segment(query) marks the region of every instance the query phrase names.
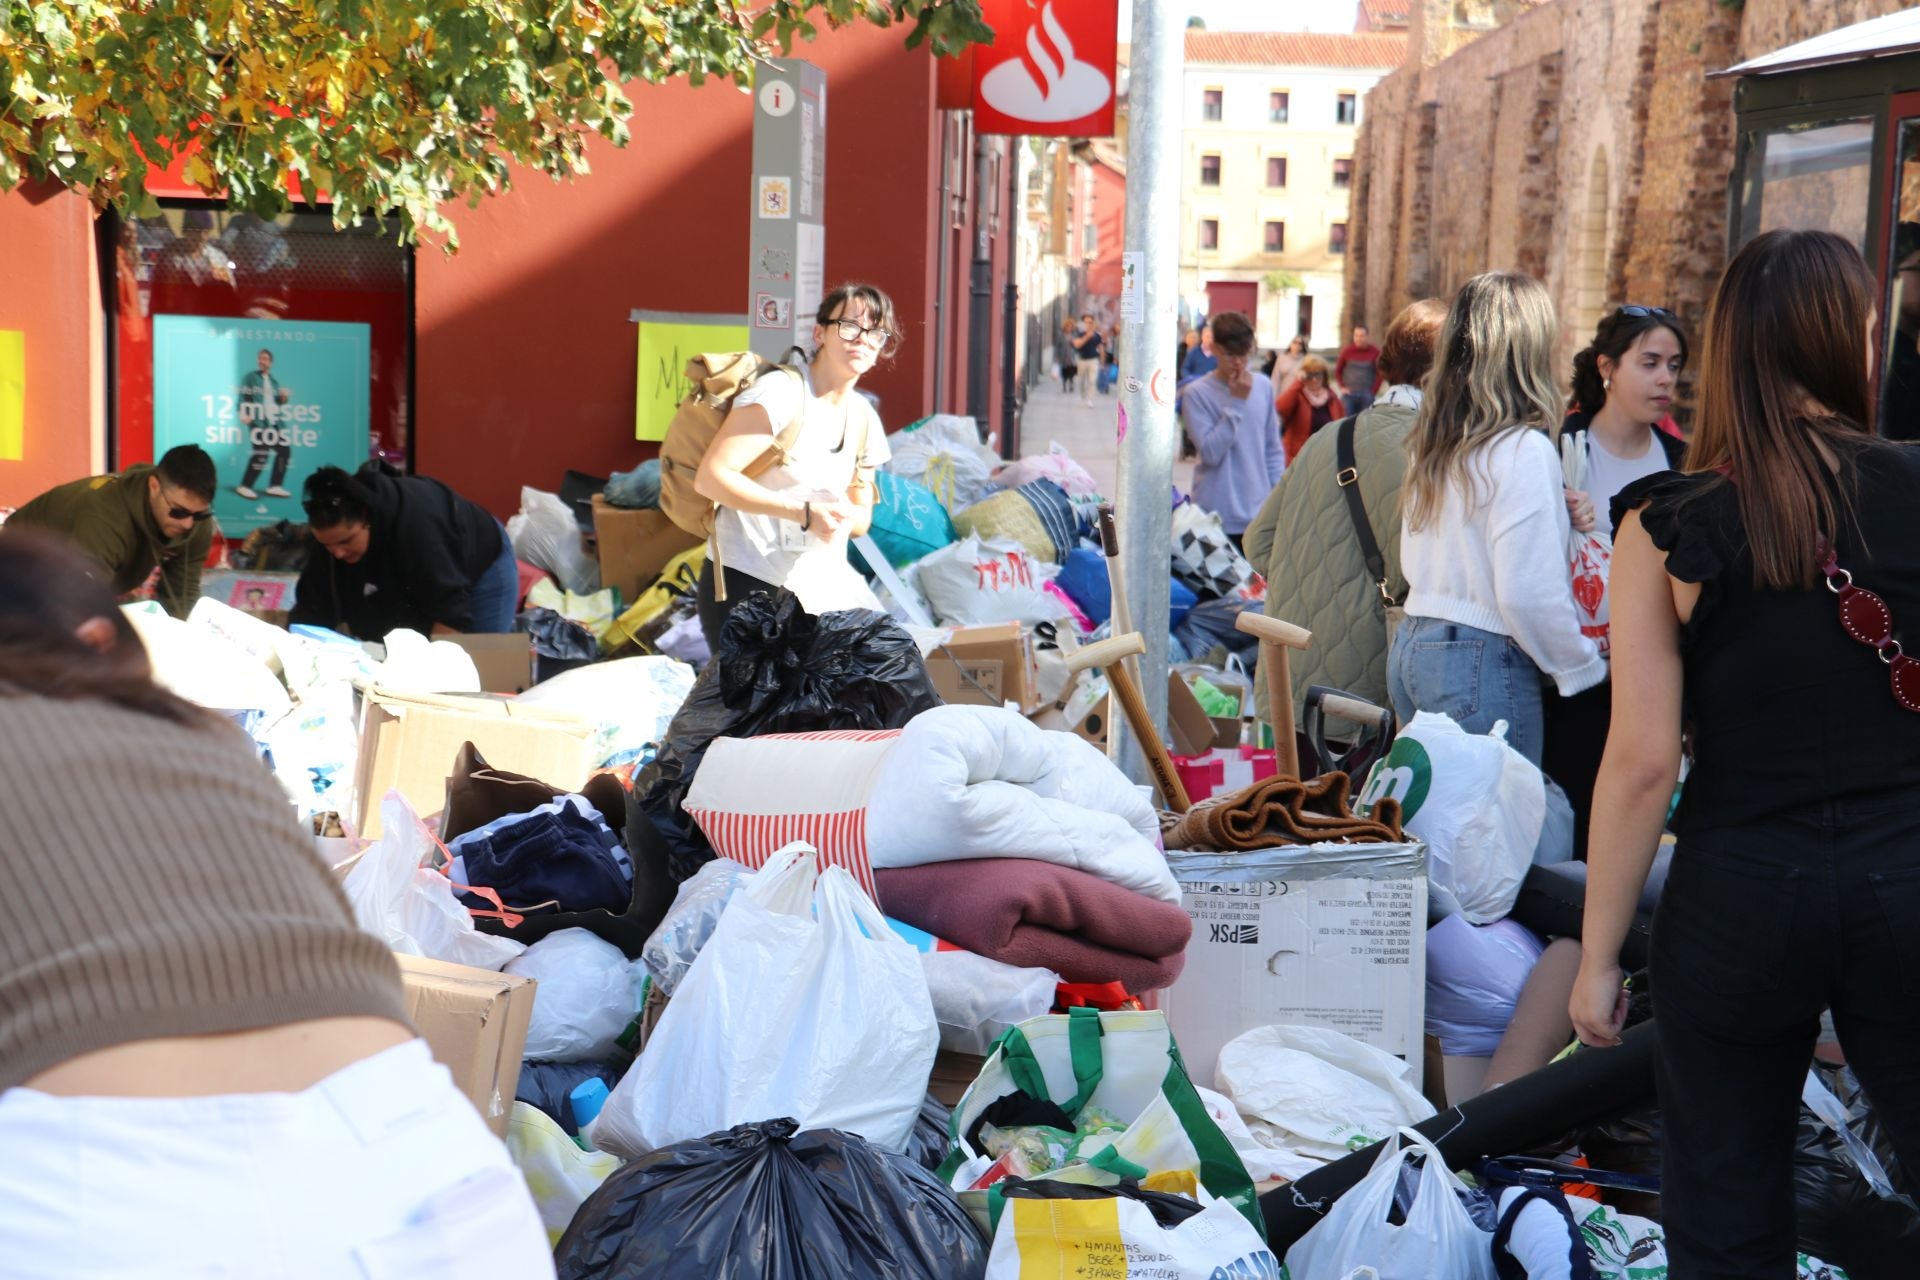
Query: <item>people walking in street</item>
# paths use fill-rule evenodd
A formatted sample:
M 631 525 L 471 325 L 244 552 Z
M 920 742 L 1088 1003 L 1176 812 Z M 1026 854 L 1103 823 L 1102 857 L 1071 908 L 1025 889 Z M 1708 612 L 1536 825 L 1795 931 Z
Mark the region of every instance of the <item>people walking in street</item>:
M 1188 350 L 1180 370 L 1179 383 L 1184 385 L 1213 372 L 1218 364 L 1216 349 L 1216 333 L 1212 323 L 1200 327 L 1198 338 Z
M 400 974 L 385 943 L 363 929 L 254 744 L 231 724 L 155 685 L 141 643 L 103 582 L 88 581 L 79 554 L 40 532 L 0 537 L 0 834 L 14 925 L 0 936 L 0 1271 L 12 1280 L 169 1274 L 553 1276 L 545 1229 L 509 1153 L 410 1026 Z M 112 803 L 89 803 L 81 779 L 110 779 Z
M 315 546 L 300 577 L 289 621 L 333 628 L 366 640 L 381 640 L 391 629 L 406 628 L 428 635 L 450 632 L 501 633 L 512 631 L 519 594 L 518 563 L 502 524 L 489 512 L 432 478 L 401 476 L 372 461 L 352 475 L 337 467 L 320 467 L 306 482 L 303 501 Z
M 1078 372 L 1078 384 L 1083 405 L 1091 406 L 1100 369 L 1105 341 L 1091 314 L 1083 313 L 1073 340 Z
M 281 412 L 290 401 L 290 392 L 273 371 L 274 355 L 270 349 L 262 348 L 257 354 L 257 368 L 244 376 L 240 385 L 238 399 L 242 424 L 254 446 L 243 477 L 235 492 L 241 497 L 251 501 L 260 497 L 254 486 L 271 459 L 272 465 L 270 483 L 265 492 L 269 498 L 287 498 L 292 496 L 284 484 L 291 460 L 291 445 L 280 433 Z
M 1199 451 L 1191 498 L 1204 509 L 1218 513 L 1225 531 L 1238 546 L 1245 528 L 1284 471 L 1285 464 L 1271 386 L 1264 376 L 1249 368 L 1255 339 L 1250 321 L 1238 312 L 1223 312 L 1213 319 L 1213 341 L 1219 364 L 1212 373 L 1188 385 L 1185 396 L 1187 426 Z
M 1245 532 L 1244 552 L 1267 581 L 1265 613 L 1344 640 L 1294 654 L 1291 670 L 1297 708 L 1303 707 L 1306 688 L 1314 683 L 1342 689 L 1381 706 L 1387 705 L 1388 604 L 1405 598 L 1406 582 L 1400 568 L 1400 490 L 1407 463 L 1405 441 L 1412 430 L 1446 306 L 1437 299 L 1424 299 L 1404 309 L 1389 326 L 1382 345 L 1381 367 L 1388 384 L 1371 408 L 1308 439 Z M 1360 530 L 1349 505 L 1349 486 L 1357 486 L 1367 527 Z M 1254 681 L 1258 716 L 1268 718 L 1265 679 Z
M 1275 387 L 1284 387 L 1300 367 L 1308 355 L 1307 339 L 1302 335 L 1296 335 L 1283 350 L 1275 353 L 1269 377 Z
M 1683 327 L 1671 310 L 1627 304 L 1602 319 L 1593 341 L 1573 359 L 1573 409 L 1562 425 L 1560 441 L 1563 461 L 1586 476 L 1583 489 L 1568 489 L 1569 514 L 1575 531 L 1612 535 L 1611 504 L 1616 494 L 1634 480 L 1682 466 L 1686 445 L 1655 426 L 1667 416 L 1689 350 Z M 1565 791 L 1575 812 L 1575 856 L 1584 857 L 1593 785 L 1599 769 L 1610 722 L 1611 684 L 1605 682 L 1571 698 L 1548 697 L 1544 768 Z M 1584 554 L 1575 578 L 1576 598 L 1604 603 L 1608 563 L 1597 555 Z M 1606 649 L 1605 626 L 1582 619 L 1590 635 Z
M 38 528 L 57 533 L 75 545 L 87 558 L 91 572 L 105 582 L 113 594 L 121 597 L 141 587 L 159 569 L 154 598 L 173 616 L 184 620 L 199 598 L 202 569 L 211 551 L 214 529 L 211 503 L 218 486 L 215 464 L 200 446 L 181 445 L 168 450 L 156 464 L 129 466 L 119 473 L 76 480 L 47 491 L 24 505 L 7 520 L 7 531 Z
M 1574 695 L 1606 679 L 1607 661 L 1578 624 L 1565 548 L 1571 528 L 1557 453 L 1549 435 L 1561 415 L 1551 366 L 1557 323 L 1546 287 L 1525 274 L 1501 272 L 1478 275 L 1462 285 L 1450 308 L 1436 347 L 1436 360 L 1411 434 L 1403 500 L 1402 565 L 1409 587 L 1405 621 L 1392 642 L 1388 663 L 1389 696 L 1403 723 L 1420 710 L 1446 713 L 1470 733 L 1484 733 L 1506 720 L 1508 743 L 1537 765 L 1542 759 L 1544 732 L 1541 680 L 1551 679 L 1563 695 Z
M 1063 322 L 1061 332 L 1056 342 L 1056 358 L 1060 372 L 1062 393 L 1073 394 L 1078 370 L 1078 362 L 1075 347 L 1076 328 L 1072 320 Z
M 763 375 L 735 398 L 696 475 L 696 491 L 716 505 L 713 537 L 698 588 L 699 623 L 715 652 L 721 627 L 733 606 L 756 591 L 791 590 L 808 613 L 881 606 L 848 557 L 848 541 L 869 528 L 875 492 L 874 471 L 891 456 L 877 411 L 857 389 L 859 378 L 899 348 L 899 332 L 893 304 L 886 294 L 870 284 L 845 284 L 827 294 L 816 315 L 813 356 L 805 366 Z M 804 426 L 784 462 L 754 474 L 748 473 L 797 417 Z M 716 558 L 724 575 L 724 593 L 715 589 Z
M 1305 356 L 1276 396 L 1276 407 L 1282 426 L 1282 437 L 1287 460 L 1289 464 L 1311 436 L 1334 420 L 1353 415 L 1342 413 L 1342 402 L 1331 390 L 1328 366 L 1318 356 Z
M 1595 795 L 1580 968 L 1569 1011 L 1581 1041 L 1599 1047 L 1619 1042 L 1626 1004 L 1619 954 L 1667 817 L 1687 730 L 1693 761 L 1672 826 L 1679 840 L 1653 925 L 1650 978 L 1659 1054 L 1662 1225 L 1675 1280 L 1793 1276 L 1796 1256 L 1795 1132 L 1823 1008 L 1898 1157 L 1908 1194 L 1920 1165 L 1920 972 L 1920 700 L 1899 645 L 1920 623 L 1920 453 L 1875 437 L 1869 389 L 1878 284 L 1852 244 L 1831 232 L 1774 230 L 1747 242 L 1719 280 L 1707 317 L 1695 431 L 1685 474 L 1644 477 L 1618 493 L 1612 580 L 1613 726 Z
M 1340 387 L 1346 415 L 1356 414 L 1371 404 L 1381 383 L 1379 366 L 1380 348 L 1372 343 L 1365 325 L 1356 325 L 1352 330 L 1350 343 L 1339 352 L 1334 370 L 1334 382 Z

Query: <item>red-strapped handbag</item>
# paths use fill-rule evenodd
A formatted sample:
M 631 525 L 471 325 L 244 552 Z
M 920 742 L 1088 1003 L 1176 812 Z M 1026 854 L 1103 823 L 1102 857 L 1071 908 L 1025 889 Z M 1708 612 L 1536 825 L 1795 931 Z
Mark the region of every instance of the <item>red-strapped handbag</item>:
M 1821 570 L 1829 590 L 1837 597 L 1839 618 L 1843 629 L 1856 640 L 1874 649 L 1881 660 L 1889 669 L 1892 694 L 1898 705 L 1910 712 L 1920 713 L 1920 661 L 1906 655 L 1900 641 L 1894 636 L 1894 623 L 1889 606 L 1877 593 L 1854 584 L 1851 573 L 1838 565 L 1836 554 L 1826 539 L 1821 538 Z

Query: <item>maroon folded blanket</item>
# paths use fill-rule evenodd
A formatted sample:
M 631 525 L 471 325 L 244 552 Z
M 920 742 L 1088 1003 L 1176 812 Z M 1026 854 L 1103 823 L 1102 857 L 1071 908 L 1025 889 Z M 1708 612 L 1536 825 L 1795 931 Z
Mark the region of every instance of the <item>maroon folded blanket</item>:
M 1014 966 L 1049 968 L 1073 983 L 1121 982 L 1135 994 L 1169 987 L 1182 970 L 1192 922 L 1183 908 L 1146 896 L 1081 871 L 1031 859 L 981 859 L 874 871 L 881 907 L 892 917 L 974 952 Z

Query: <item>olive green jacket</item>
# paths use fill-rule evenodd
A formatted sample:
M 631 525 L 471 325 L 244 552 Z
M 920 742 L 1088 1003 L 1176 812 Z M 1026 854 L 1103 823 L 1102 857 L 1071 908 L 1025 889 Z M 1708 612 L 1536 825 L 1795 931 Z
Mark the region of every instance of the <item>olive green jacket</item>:
M 38 527 L 61 534 L 97 564 L 116 595 L 124 595 L 143 585 L 157 564 L 163 570 L 155 598 L 175 617 L 184 619 L 198 600 L 202 567 L 211 548 L 214 521 L 202 521 L 178 539 L 164 539 L 153 517 L 147 480 L 156 471 L 152 465 L 137 465 L 117 474 L 85 478 L 53 488 L 30 501 L 7 520 L 7 527 Z

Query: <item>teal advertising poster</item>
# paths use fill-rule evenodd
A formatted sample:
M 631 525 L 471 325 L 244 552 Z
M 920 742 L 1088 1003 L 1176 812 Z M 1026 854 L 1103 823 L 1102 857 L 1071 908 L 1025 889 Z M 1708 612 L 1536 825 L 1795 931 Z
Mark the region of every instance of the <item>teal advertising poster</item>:
M 283 519 L 304 521 L 299 497 L 307 475 L 325 464 L 355 470 L 369 455 L 370 327 L 361 323 L 264 320 L 163 314 L 154 317 L 154 457 L 181 444 L 200 444 L 213 458 L 220 482 L 213 509 L 224 535 L 235 538 Z

